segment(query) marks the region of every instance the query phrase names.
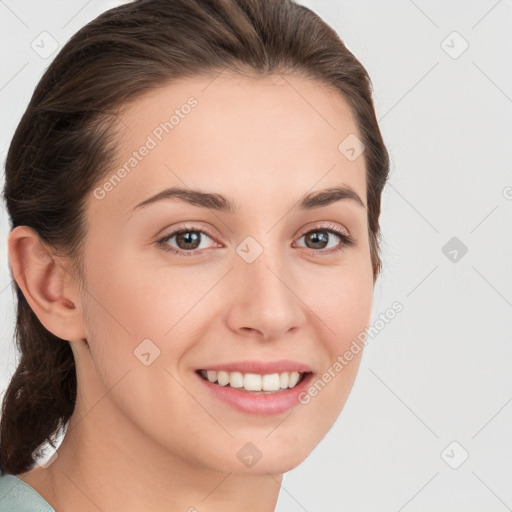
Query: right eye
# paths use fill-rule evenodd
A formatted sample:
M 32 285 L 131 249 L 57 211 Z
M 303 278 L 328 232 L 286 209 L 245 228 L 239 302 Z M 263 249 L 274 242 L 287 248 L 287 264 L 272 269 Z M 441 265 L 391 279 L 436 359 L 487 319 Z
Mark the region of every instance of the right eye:
M 198 248 L 205 237 L 206 238 L 212 240 L 211 236 L 203 230 L 193 226 L 191 227 L 182 227 L 173 231 L 157 241 L 157 243 L 164 251 L 171 252 L 180 256 L 192 256 L 198 254 Z M 178 247 L 174 247 L 166 243 L 174 238 Z M 180 244 L 183 247 L 179 247 Z

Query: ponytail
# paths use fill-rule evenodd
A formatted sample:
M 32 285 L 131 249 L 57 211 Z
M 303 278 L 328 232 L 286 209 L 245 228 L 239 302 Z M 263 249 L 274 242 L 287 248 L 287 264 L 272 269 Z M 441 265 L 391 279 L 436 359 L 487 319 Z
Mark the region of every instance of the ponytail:
M 21 353 L 21 359 L 3 397 L 0 424 L 0 464 L 1 474 L 18 474 L 28 471 L 34 463 L 35 459 L 32 454 L 42 444 L 51 440 L 52 434 L 66 424 L 73 412 L 76 394 L 76 376 L 74 358 L 69 342 L 58 338 L 44 328 L 22 295 L 18 287 L 18 309 L 15 334 L 18 348 Z

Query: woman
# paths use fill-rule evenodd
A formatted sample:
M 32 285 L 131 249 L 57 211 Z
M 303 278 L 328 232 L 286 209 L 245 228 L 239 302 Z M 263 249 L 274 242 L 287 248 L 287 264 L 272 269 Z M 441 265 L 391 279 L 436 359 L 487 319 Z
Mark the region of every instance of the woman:
M 149 0 L 130 3 L 103 13 L 71 38 L 44 74 L 16 131 L 7 156 L 4 195 L 12 226 L 8 241 L 9 259 L 19 298 L 16 333 L 21 359 L 3 399 L 0 453 L 2 510 L 15 510 L 30 503 L 45 510 L 125 510 L 274 511 L 283 474 L 301 463 L 324 437 L 341 412 L 357 374 L 362 346 L 348 359 L 343 357 L 370 323 L 373 288 L 380 271 L 379 224 L 381 193 L 388 176 L 389 160 L 375 116 L 369 75 L 330 27 L 311 11 L 288 0 Z M 62 428 L 66 435 L 49 463 L 38 465 L 40 451 Z

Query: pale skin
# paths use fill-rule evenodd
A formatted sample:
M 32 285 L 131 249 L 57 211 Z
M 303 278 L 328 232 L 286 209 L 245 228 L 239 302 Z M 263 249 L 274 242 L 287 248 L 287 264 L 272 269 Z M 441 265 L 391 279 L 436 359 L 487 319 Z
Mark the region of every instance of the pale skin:
M 270 512 L 275 509 L 283 474 L 302 462 L 327 433 L 341 412 L 356 377 L 362 351 L 309 403 L 275 415 L 261 416 L 237 411 L 229 405 L 206 394 L 194 371 L 207 364 L 235 361 L 289 359 L 309 364 L 318 378 L 370 323 L 373 292 L 373 278 L 368 235 L 364 155 L 351 162 L 337 149 L 343 138 L 359 130 L 342 95 L 306 78 L 289 75 L 257 79 L 225 72 L 212 81 L 212 76 L 182 79 L 142 96 L 120 114 L 119 161 L 111 166 L 112 173 L 144 143 L 155 127 L 192 96 L 199 102 L 102 200 L 90 195 L 87 203 L 86 280 L 83 293 L 67 262 L 51 253 L 30 228 L 19 226 L 9 236 L 9 260 L 17 282 L 42 325 L 72 347 L 77 368 L 79 398 L 56 460 L 46 470 L 38 467 L 18 476 L 41 494 L 58 512 L 112 510 L 135 511 Z M 171 186 L 218 193 L 233 200 L 239 209 L 236 214 L 198 207 L 177 199 L 160 201 L 132 212 L 134 205 Z M 195 255 L 182 257 L 162 249 L 156 242 L 185 224 L 204 231 Z M 305 194 L 336 186 L 351 187 L 364 204 L 346 198 L 308 211 L 293 207 Z M 250 265 L 234 250 L 249 235 L 261 245 L 263 253 Z M 160 355 L 147 367 L 133 354 L 136 347 L 147 337 L 161 350 Z M 250 440 L 263 454 L 255 465 L 247 468 L 235 454 Z M 326 254 L 344 243 L 326 229 L 331 224 L 356 239 L 354 246 Z M 311 230 L 329 237 L 325 249 L 306 243 Z M 174 238 L 166 240 L 173 249 L 191 252 Z

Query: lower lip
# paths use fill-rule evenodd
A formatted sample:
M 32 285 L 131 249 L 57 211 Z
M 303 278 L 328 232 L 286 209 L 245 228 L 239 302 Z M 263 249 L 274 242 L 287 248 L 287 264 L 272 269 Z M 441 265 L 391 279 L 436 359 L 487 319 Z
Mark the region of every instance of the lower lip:
M 294 387 L 270 393 L 261 394 L 254 392 L 241 391 L 228 385 L 224 386 L 212 383 L 196 373 L 197 377 L 215 396 L 242 412 L 263 415 L 268 415 L 277 414 L 286 411 L 299 404 L 299 395 L 306 390 L 314 374 L 311 372 L 306 374 L 298 384 Z

